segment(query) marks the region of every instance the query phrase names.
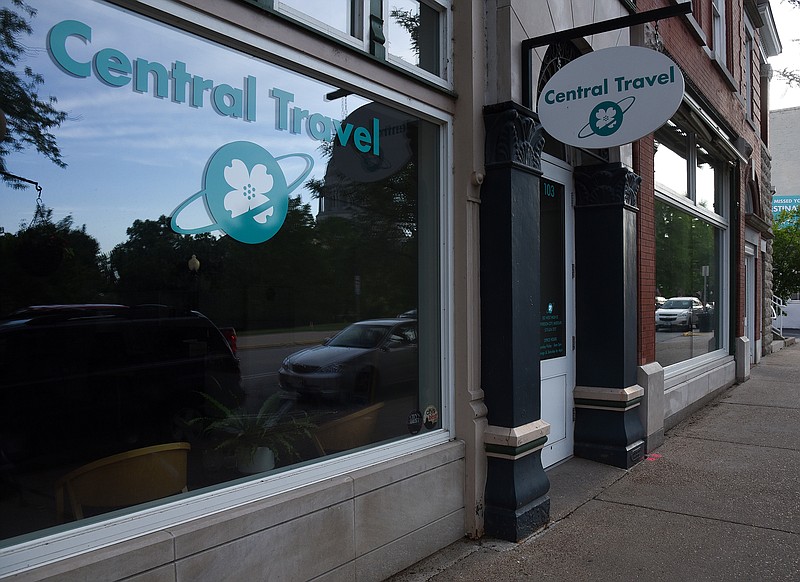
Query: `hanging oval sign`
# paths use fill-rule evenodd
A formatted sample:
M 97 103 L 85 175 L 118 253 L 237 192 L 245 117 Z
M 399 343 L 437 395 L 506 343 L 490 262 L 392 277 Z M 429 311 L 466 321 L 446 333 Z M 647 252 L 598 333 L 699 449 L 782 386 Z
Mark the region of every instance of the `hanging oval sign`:
M 586 148 L 605 148 L 630 143 L 656 130 L 670 118 L 678 108 L 684 96 L 684 79 L 679 67 L 670 59 L 661 53 L 643 47 L 622 46 L 591 52 L 572 61 L 559 70 L 546 84 L 538 98 L 538 112 L 541 123 L 550 135 L 566 144 Z

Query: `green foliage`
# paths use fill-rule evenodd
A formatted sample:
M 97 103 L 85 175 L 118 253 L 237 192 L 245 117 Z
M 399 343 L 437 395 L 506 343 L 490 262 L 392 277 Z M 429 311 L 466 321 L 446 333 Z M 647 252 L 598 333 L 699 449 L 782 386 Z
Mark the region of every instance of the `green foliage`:
M 698 218 L 664 203 L 656 202 L 656 236 L 657 286 L 660 294 L 666 297 L 695 295 L 702 292 L 704 281 L 701 268 L 707 264 L 711 269 L 712 280 L 715 275 L 715 249 L 714 240 L 715 236 L 714 227 Z
M 390 12 L 390 17 L 396 21 L 398 25 L 404 29 L 409 33 L 411 41 L 411 48 L 416 55 L 419 55 L 419 42 L 420 16 L 419 12 L 415 13 L 411 10 L 405 10 L 398 8 L 393 8 Z
M 269 447 L 278 459 L 282 453 L 296 458 L 295 442 L 302 437 L 313 439 L 312 432 L 317 426 L 305 412 L 293 413 L 288 411 L 291 403 L 284 403 L 279 393 L 272 394 L 265 400 L 257 413 L 248 413 L 240 409 L 231 409 L 209 395 L 201 393 L 218 416 L 205 419 L 196 419 L 193 423 L 204 423 L 204 431 L 217 439 L 215 448 L 219 450 L 236 451 L 243 448 L 253 453 L 258 447 Z
M 59 127 L 67 116 L 66 112 L 56 109 L 57 100 L 54 96 L 40 98 L 39 89 L 45 79 L 26 66 L 21 73 L 16 70 L 20 58 L 25 55 L 26 47 L 21 37 L 32 32 L 28 19 L 34 18 L 37 12 L 20 0 L 11 0 L 17 11 L 10 8 L 0 8 L 0 109 L 6 116 L 6 134 L 0 143 L 0 171 L 7 172 L 5 159 L 10 152 L 32 147 L 60 167 L 66 167 L 55 138 L 50 130 Z M 24 188 L 25 184 L 3 174 L 2 178 L 14 188 Z
M 85 226 L 78 228 L 74 226 L 72 217 L 68 216 L 57 222 L 53 222 L 52 209 L 39 205 L 31 224 L 23 224 L 17 233 L 0 235 L 0 279 L 7 284 L 0 286 L 0 313 L 5 314 L 18 308 L 30 305 L 56 303 L 70 303 L 107 302 L 109 298 L 104 295 L 110 284 L 107 258 L 100 253 L 99 242 L 86 232 Z
M 783 210 L 773 224 L 774 239 L 772 248 L 773 252 L 773 295 L 787 300 L 793 293 L 800 292 L 800 207 L 790 210 Z

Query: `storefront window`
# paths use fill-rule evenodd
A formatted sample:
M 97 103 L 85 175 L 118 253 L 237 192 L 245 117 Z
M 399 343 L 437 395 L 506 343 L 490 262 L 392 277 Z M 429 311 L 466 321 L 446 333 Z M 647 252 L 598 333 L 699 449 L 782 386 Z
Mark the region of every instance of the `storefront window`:
M 669 123 L 659 132 L 656 142 L 654 165 L 654 179 L 661 189 L 679 196 L 688 196 L 688 146 L 686 133 Z
M 722 348 L 723 307 L 725 303 L 722 275 L 727 222 L 723 214 L 726 188 L 725 164 L 710 153 L 710 149 L 693 133 L 670 123 L 656 133 L 655 177 L 656 197 L 656 360 L 665 367 L 692 359 Z
M 657 199 L 656 204 L 656 271 L 657 295 L 662 298 L 656 310 L 656 359 L 664 367 L 708 353 L 720 348 L 720 312 L 717 308 L 721 290 L 719 272 L 722 231 L 701 219 Z
M 419 116 L 164 25 L 103 2 L 91 0 L 28 1 L 38 13 L 24 16 L 33 28 L 14 70 L 29 67 L 43 79 L 38 95 L 52 95 L 67 118 L 51 132 L 65 165 L 63 169 L 30 146 L 4 156 L 6 190 L 0 201 L 0 349 L 0 540 L 187 492 L 207 491 L 256 474 L 262 476 L 442 428 L 440 261 L 441 126 Z

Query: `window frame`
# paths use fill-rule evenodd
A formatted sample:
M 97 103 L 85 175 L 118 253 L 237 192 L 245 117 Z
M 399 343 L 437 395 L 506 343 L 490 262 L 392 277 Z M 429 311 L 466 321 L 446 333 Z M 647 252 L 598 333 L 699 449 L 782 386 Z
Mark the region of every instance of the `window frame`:
M 390 54 L 388 48 L 386 52 L 386 61 L 402 69 L 425 78 L 435 83 L 448 82 L 451 76 L 448 65 L 450 61 L 449 55 L 451 48 L 449 37 L 449 32 L 452 26 L 449 4 L 441 0 L 417 0 L 420 4 L 424 4 L 439 13 L 439 75 L 434 74 L 397 56 Z M 389 20 L 390 2 L 382 2 L 382 16 L 384 23 L 384 31 L 386 31 L 385 23 Z M 451 81 L 447 86 L 452 86 Z
M 452 44 L 450 32 L 452 28 L 452 0 L 418 0 L 421 4 L 425 4 L 439 13 L 439 73 L 435 74 L 386 52 L 382 59 L 386 64 L 449 90 L 453 89 L 451 64 Z M 281 0 L 266 0 L 266 8 L 359 50 L 370 53 L 370 15 L 371 0 L 349 0 L 353 7 L 360 6 L 362 30 L 360 36 L 356 34 L 349 34 L 334 28 L 297 9 L 284 5 Z M 389 3 L 382 0 L 380 4 L 383 33 L 385 34 L 390 8 Z M 245 0 L 263 8 L 265 4 L 258 0 Z
M 716 259 L 720 288 L 716 309 L 722 314 L 719 324 L 720 343 L 718 349 L 664 367 L 665 381 L 729 355 L 730 307 L 731 303 L 730 274 L 731 224 L 729 217 L 729 204 L 733 192 L 732 173 L 729 161 L 718 154 L 714 156 L 718 162 L 719 171 L 715 173 L 715 189 L 719 189 L 720 195 L 719 208 L 721 214 L 697 205 L 696 178 L 696 147 L 699 142 L 696 131 L 677 122 L 673 122 L 676 127 L 686 135 L 688 154 L 686 159 L 687 169 L 687 196 L 664 188 L 654 182 L 655 199 L 699 219 L 720 231 L 719 255 Z M 657 131 L 654 139 L 658 141 Z
M 350 20 L 353 25 L 359 16 L 360 24 L 360 30 L 356 31 L 346 32 L 331 26 L 307 13 L 286 4 L 281 0 L 273 0 L 273 10 L 291 19 L 302 23 L 310 28 L 317 30 L 328 36 L 335 38 L 365 52 L 369 50 L 369 40 L 367 32 L 369 26 L 368 21 L 369 17 L 368 6 L 364 0 L 348 0 L 352 12 Z
M 727 30 L 727 4 L 726 0 L 712 0 L 711 5 L 712 29 L 712 47 L 713 57 L 723 68 L 728 69 Z
M 324 61 L 181 3 L 170 0 L 135 0 L 124 7 L 133 14 L 156 20 L 166 27 L 173 28 L 216 42 L 238 52 L 274 63 L 321 81 L 334 81 L 341 86 L 356 89 L 364 96 L 407 111 L 436 125 L 439 130 L 439 168 L 437 198 L 438 216 L 439 284 L 435 299 L 439 304 L 438 324 L 439 330 L 438 378 L 441 397 L 440 415 L 442 428 L 324 460 L 308 462 L 279 473 L 237 482 L 224 483 L 205 492 L 182 494 L 167 502 L 153 502 L 144 504 L 134 511 L 122 510 L 87 519 L 79 525 L 66 524 L 0 541 L 0 577 L 28 570 L 81 553 L 98 549 L 231 509 L 444 443 L 452 440 L 455 423 L 454 366 L 454 314 L 453 234 L 454 206 L 451 194 L 452 178 L 447 170 L 453 164 L 452 115 L 421 101 L 350 72 L 337 69 Z

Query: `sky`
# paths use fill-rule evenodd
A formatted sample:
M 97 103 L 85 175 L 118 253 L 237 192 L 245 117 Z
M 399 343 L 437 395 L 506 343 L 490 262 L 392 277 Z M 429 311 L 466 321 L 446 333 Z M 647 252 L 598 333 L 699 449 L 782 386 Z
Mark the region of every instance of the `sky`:
M 11 172 L 37 180 L 43 187 L 42 202 L 54 210 L 55 221 L 71 214 L 77 226 L 85 224 L 105 252 L 126 239 L 126 229 L 136 219 L 155 219 L 162 214 L 169 215 L 178 205 L 203 189 L 204 167 L 214 151 L 225 143 L 240 140 L 254 141 L 269 149 L 273 155 L 284 157 L 287 166 L 300 161 L 291 154 L 305 153 L 316 158 L 310 177 L 323 178 L 326 164 L 317 143 L 306 132 L 276 131 L 274 105 L 269 92 L 273 86 L 296 95 L 296 106 L 340 120 L 368 101 L 355 95 L 329 101 L 322 97 L 335 88 L 183 33 L 163 34 L 163 26 L 144 19 L 121 18 L 125 11 L 105 5 L 93 5 L 73 0 L 27 0 L 41 11 L 33 37 L 29 41 L 31 66 L 45 76 L 47 90 L 59 96 L 59 106 L 70 113 L 69 121 L 55 132 L 69 168 L 65 171 L 29 152 L 11 155 L 7 161 Z M 248 122 L 218 115 L 209 104 L 198 108 L 130 90 L 132 86 L 104 87 L 93 73 L 89 78 L 75 78 L 58 69 L 46 53 L 44 35 L 51 25 L 67 18 L 85 21 L 93 27 L 91 43 L 70 39 L 69 53 L 86 62 L 101 48 L 114 48 L 131 59 L 140 58 L 167 65 L 180 60 L 189 72 L 238 89 L 247 75 L 258 79 L 258 122 Z M 774 69 L 800 67 L 800 9 L 779 0 L 773 0 L 772 8 L 784 54 L 769 59 Z M 11 233 L 32 219 L 36 204 L 34 189 L 13 192 L 2 186 L 0 198 L 0 227 Z M 790 88 L 775 75 L 770 90 L 770 109 L 800 107 L 800 87 Z M 200 203 L 181 216 L 197 220 L 200 227 L 210 218 Z M 294 193 L 317 209 L 310 193 L 300 186 Z M 286 167 L 287 177 L 301 173 Z M 293 0 L 299 7 L 309 0 Z M 0 0 L 0 5 L 7 5 L 11 0 Z
M 771 0 L 771 6 L 782 47 L 782 53 L 778 56 L 769 58 L 768 61 L 775 71 L 785 68 L 800 70 L 800 19 L 800 7 L 794 7 L 785 0 Z M 800 107 L 800 87 L 791 87 L 774 72 L 770 87 L 770 110 L 784 109 L 794 107 Z

